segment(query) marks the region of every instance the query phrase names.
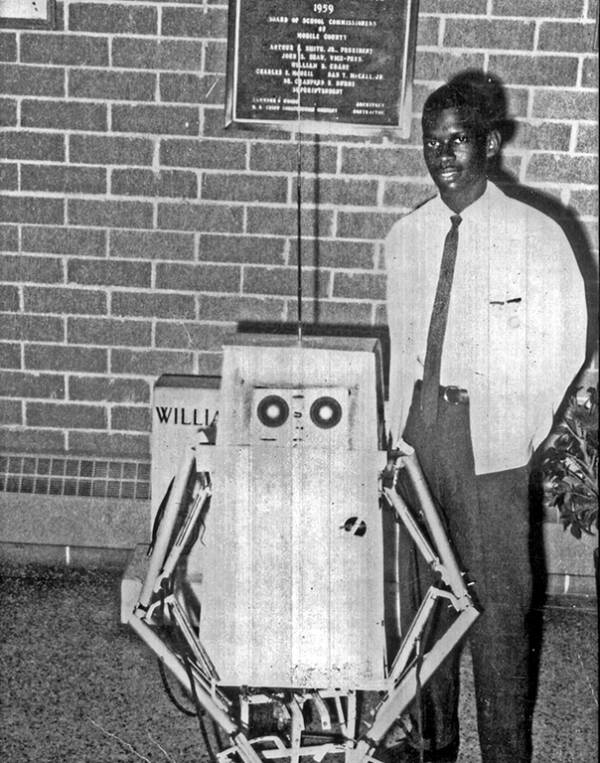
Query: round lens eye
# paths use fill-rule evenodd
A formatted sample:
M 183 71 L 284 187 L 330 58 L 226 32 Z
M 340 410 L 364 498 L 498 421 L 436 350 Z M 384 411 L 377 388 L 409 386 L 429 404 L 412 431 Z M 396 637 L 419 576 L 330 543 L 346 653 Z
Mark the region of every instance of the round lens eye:
M 321 428 L 328 429 L 332 428 L 338 424 L 342 415 L 342 408 L 338 401 L 330 397 L 321 397 L 314 401 L 310 410 L 310 417 L 314 424 Z
M 278 427 L 284 424 L 289 415 L 289 407 L 286 401 L 278 395 L 270 395 L 262 399 L 257 408 L 257 415 L 262 424 L 268 427 Z

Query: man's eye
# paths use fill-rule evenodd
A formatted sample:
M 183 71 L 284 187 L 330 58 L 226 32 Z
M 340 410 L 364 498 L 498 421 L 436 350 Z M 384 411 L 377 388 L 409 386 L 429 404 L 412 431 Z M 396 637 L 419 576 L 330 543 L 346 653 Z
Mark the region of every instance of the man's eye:
M 464 134 L 460 134 L 454 138 L 454 142 L 457 143 L 466 143 L 470 140 L 468 136 Z
M 438 141 L 433 139 L 428 139 L 430 140 L 426 140 L 425 144 L 427 148 L 433 149 L 438 147 L 439 146 L 439 142 Z

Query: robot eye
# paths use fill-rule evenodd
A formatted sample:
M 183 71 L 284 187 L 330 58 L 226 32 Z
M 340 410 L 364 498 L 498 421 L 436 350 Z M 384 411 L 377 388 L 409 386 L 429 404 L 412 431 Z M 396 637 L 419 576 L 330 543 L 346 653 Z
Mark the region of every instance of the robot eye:
M 310 410 L 310 417 L 313 423 L 318 427 L 325 429 L 330 429 L 336 426 L 342 418 L 342 408 L 338 401 L 331 397 L 320 397 L 312 403 Z
M 289 407 L 286 401 L 281 397 L 277 395 L 269 395 L 261 400 L 257 409 L 257 414 L 260 421 L 265 426 L 274 428 L 283 425 L 289 417 Z

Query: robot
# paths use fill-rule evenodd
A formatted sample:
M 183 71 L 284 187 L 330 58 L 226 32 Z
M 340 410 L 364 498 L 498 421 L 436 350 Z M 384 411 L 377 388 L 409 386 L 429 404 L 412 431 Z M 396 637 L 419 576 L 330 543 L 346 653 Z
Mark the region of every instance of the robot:
M 210 716 L 228 741 L 216 756 L 220 763 L 245 763 L 308 756 L 318 761 L 328 755 L 343 755 L 345 763 L 365 763 L 376 760 L 378 746 L 417 697 L 422 686 L 459 642 L 480 614 L 456 559 L 414 453 L 388 453 L 385 442 L 382 366 L 379 343 L 375 339 L 238 334 L 224 346 L 216 441 L 213 447 L 189 447 L 164 497 L 139 599 L 127 622 L 157 656 L 201 712 Z M 407 632 L 400 632 L 396 534 L 401 522 L 436 576 Z M 435 643 L 425 650 L 423 636 L 438 607 L 451 608 L 454 617 Z M 400 479 L 410 485 L 411 507 L 397 489 Z

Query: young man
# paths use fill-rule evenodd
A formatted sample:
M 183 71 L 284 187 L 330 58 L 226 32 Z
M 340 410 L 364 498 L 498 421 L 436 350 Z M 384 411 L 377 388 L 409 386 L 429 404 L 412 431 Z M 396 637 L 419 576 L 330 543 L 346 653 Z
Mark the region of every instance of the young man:
M 529 650 L 527 616 L 530 608 L 531 574 L 529 555 L 529 487 L 531 454 L 549 433 L 556 410 L 585 359 L 586 312 L 583 283 L 572 251 L 560 227 L 547 216 L 509 197 L 487 179 L 488 162 L 500 151 L 500 136 L 488 119 L 481 97 L 468 83 L 446 85 L 431 94 L 424 107 L 422 122 L 425 161 L 439 194 L 394 224 L 386 240 L 389 327 L 391 337 L 390 412 L 392 438 L 415 448 L 431 489 L 446 520 L 450 537 L 463 567 L 467 569 L 484 612 L 470 632 L 481 752 L 484 763 L 530 761 Z M 458 657 L 450 658 L 423 691 L 422 708 L 425 760 L 455 761 L 458 750 Z M 410 550 L 400 553 L 401 607 L 405 626 L 411 619 L 428 575 Z

